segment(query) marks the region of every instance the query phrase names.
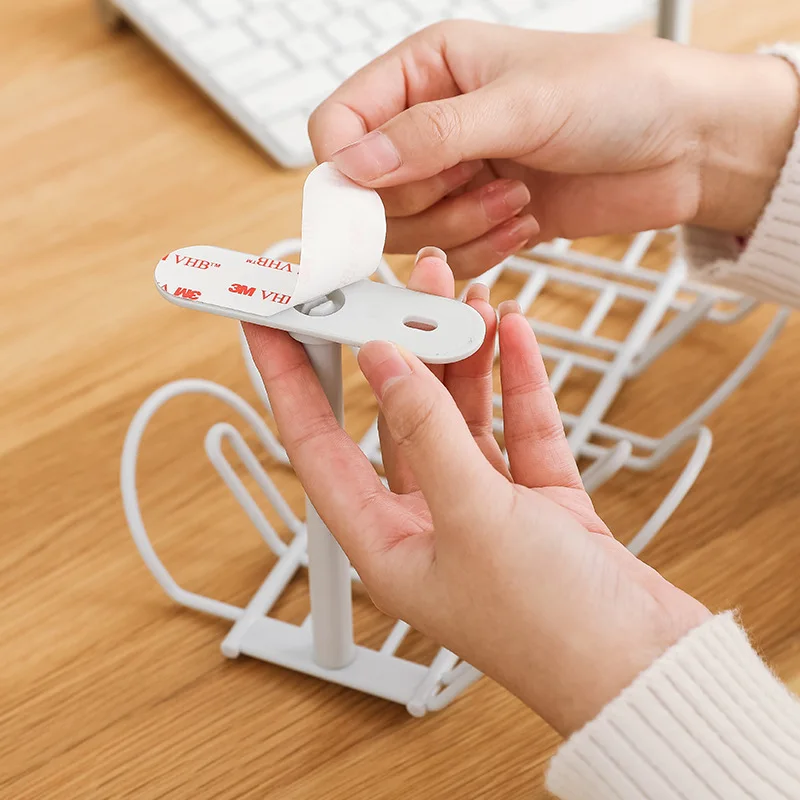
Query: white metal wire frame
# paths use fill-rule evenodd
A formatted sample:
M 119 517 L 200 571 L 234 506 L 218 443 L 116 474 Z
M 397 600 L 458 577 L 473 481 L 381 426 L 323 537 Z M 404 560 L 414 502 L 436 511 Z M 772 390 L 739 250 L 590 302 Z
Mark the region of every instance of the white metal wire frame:
M 687 441 L 695 445 L 677 480 L 628 546 L 636 555 L 653 539 L 693 485 L 709 453 L 712 435 L 703 422 L 755 368 L 785 323 L 788 311 L 779 309 L 752 350 L 706 400 L 665 436 L 655 438 L 604 422 L 606 414 L 627 380 L 643 371 L 702 320 L 732 325 L 751 313 L 757 303 L 736 293 L 688 281 L 684 262 L 676 257 L 663 273 L 641 265 L 657 234 L 650 232 L 633 237 L 622 259 L 616 260 L 583 253 L 564 239 L 542 245 L 523 255 L 511 257 L 481 277 L 490 286 L 509 276 L 524 280 L 516 298 L 526 313 L 543 290 L 569 284 L 594 299 L 578 328 L 570 328 L 534 315 L 529 317 L 534 331 L 544 340 L 540 350 L 551 365 L 550 380 L 557 397 L 574 369 L 589 370 L 599 378 L 579 414 L 561 414 L 573 453 L 587 463 L 582 477 L 590 494 L 622 470 L 651 473 Z M 136 467 L 141 437 L 150 419 L 165 402 L 181 394 L 202 393 L 212 395 L 234 408 L 255 433 L 263 448 L 276 463 L 289 464 L 283 446 L 262 419 L 269 411 L 269 400 L 242 337 L 245 364 L 265 409 L 259 412 L 230 390 L 205 380 L 181 380 L 160 388 L 143 404 L 132 421 L 123 450 L 121 477 L 123 501 L 130 529 L 141 554 L 159 584 L 177 603 L 236 622 L 246 615 L 264 618 L 298 569 L 307 564 L 304 524 L 293 513 L 238 430 L 227 422 L 214 425 L 206 435 L 205 448 L 210 461 L 278 560 L 246 610 L 181 588 L 160 561 L 148 538 L 139 506 L 136 487 Z M 399 620 L 375 655 L 377 672 L 386 665 L 404 670 L 405 689 L 372 688 L 373 693 L 404 704 L 414 716 L 441 708 L 481 676 L 479 672 L 443 648 L 427 667 L 397 658 L 396 651 L 410 628 Z M 634 301 L 639 309 L 626 336 L 616 341 L 597 332 L 618 299 Z M 260 502 L 252 497 L 221 449 L 226 439 L 263 494 Z M 259 506 L 264 500 L 273 507 L 291 535 L 290 543 L 283 542 Z M 360 442 L 362 448 L 376 466 L 381 461 L 375 422 Z M 277 258 L 299 251 L 299 240 L 286 240 L 269 249 L 265 254 Z M 234 658 L 240 651 L 230 634 L 223 644 L 223 653 Z M 385 263 L 377 275 L 382 281 L 399 282 Z M 501 399 L 495 397 L 497 432 L 502 432 Z M 334 676 L 290 663 L 285 664 L 335 681 Z M 338 682 L 363 688 L 360 684 L 342 679 Z

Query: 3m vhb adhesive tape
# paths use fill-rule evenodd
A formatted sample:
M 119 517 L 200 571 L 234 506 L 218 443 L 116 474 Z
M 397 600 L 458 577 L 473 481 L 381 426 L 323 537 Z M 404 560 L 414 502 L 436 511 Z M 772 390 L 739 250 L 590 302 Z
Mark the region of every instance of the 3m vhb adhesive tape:
M 328 294 L 372 275 L 379 265 L 385 241 L 386 223 L 384 207 L 377 192 L 357 185 L 326 161 L 309 174 L 304 186 L 302 217 L 302 245 L 299 265 L 212 246 L 192 246 L 173 251 L 163 257 L 156 268 L 155 279 L 161 291 L 176 298 L 228 309 L 268 316 Z

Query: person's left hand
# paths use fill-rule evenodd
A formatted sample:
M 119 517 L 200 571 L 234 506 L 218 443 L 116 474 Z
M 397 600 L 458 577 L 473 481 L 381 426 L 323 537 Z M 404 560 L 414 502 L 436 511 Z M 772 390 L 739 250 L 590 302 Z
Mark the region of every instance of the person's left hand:
M 377 606 L 434 639 L 510 689 L 562 733 L 567 734 L 589 721 L 641 671 L 685 633 L 709 615 L 705 608 L 637 559 L 610 535 L 582 486 L 531 327 L 515 303 L 502 305 L 499 327 L 485 287 L 473 286 L 466 299 L 486 323 L 486 339 L 477 353 L 462 362 L 432 369 L 386 342 L 369 342 L 359 351 L 359 363 L 380 405 L 383 454 L 391 489 L 385 488 L 364 454 L 338 424 L 301 345 L 282 332 L 246 324 L 250 348 L 269 395 L 283 443 L 311 501 L 345 551 Z M 452 297 L 454 280 L 444 261 L 434 256 L 419 259 L 409 287 Z M 498 327 L 507 464 L 492 432 L 492 366 Z

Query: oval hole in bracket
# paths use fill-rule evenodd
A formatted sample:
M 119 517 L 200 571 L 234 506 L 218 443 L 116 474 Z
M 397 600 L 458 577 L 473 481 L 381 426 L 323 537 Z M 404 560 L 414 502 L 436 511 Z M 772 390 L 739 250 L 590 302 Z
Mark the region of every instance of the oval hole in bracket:
M 413 329 L 428 332 L 435 331 L 438 327 L 438 323 L 433 319 L 414 316 L 408 316 L 403 321 L 403 326 Z

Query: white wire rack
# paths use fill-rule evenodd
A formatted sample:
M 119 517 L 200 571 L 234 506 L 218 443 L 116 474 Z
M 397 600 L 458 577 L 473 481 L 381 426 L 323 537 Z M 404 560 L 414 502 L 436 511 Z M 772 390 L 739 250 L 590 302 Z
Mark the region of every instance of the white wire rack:
M 653 231 L 635 236 L 620 260 L 586 254 L 564 239 L 541 245 L 527 253 L 508 259 L 481 277 L 489 286 L 507 279 L 523 282 L 516 299 L 527 312 L 542 292 L 568 286 L 591 300 L 588 312 L 574 329 L 534 314 L 530 324 L 543 341 L 541 351 L 551 365 L 550 380 L 557 397 L 574 369 L 596 373 L 598 380 L 579 413 L 561 414 L 573 453 L 586 463 L 582 478 L 590 494 L 623 469 L 644 473 L 655 470 L 684 443 L 694 441 L 694 448 L 673 486 L 628 546 L 637 555 L 662 528 L 696 480 L 711 449 L 711 434 L 703 422 L 755 368 L 785 323 L 788 311 L 779 309 L 752 350 L 704 401 L 665 436 L 655 438 L 605 422 L 606 414 L 627 380 L 639 374 L 702 321 L 733 325 L 754 310 L 756 303 L 735 293 L 688 281 L 684 262 L 675 257 L 664 272 L 641 266 L 657 235 Z M 310 616 L 299 626 L 269 617 L 270 610 L 297 572 L 308 564 L 306 528 L 281 495 L 260 460 L 233 425 L 218 422 L 206 433 L 205 450 L 212 464 L 278 560 L 246 607 L 239 607 L 189 591 L 178 584 L 160 561 L 147 535 L 137 497 L 136 470 L 140 440 L 151 417 L 169 400 L 183 394 L 209 394 L 233 408 L 255 433 L 260 444 L 277 465 L 290 463 L 280 442 L 264 421 L 270 410 L 268 397 L 242 336 L 243 353 L 247 370 L 264 407 L 260 412 L 226 387 L 204 380 L 183 380 L 165 385 L 147 399 L 133 419 L 125 441 L 121 469 L 122 497 L 132 536 L 150 571 L 169 596 L 179 604 L 234 622 L 222 645 L 223 654 L 232 658 L 242 653 L 401 703 L 415 716 L 442 708 L 481 676 L 479 672 L 444 648 L 426 666 L 395 655 L 410 628 L 399 620 L 378 650 L 358 646 L 354 662 L 341 669 L 323 669 L 310 655 Z M 618 299 L 634 302 L 638 310 L 626 335 L 617 340 L 597 333 Z M 264 496 L 255 500 L 222 450 L 226 440 Z M 381 464 L 376 422 L 361 440 L 362 449 L 376 465 Z M 265 502 L 272 506 L 288 530 L 288 544 L 270 524 L 260 505 Z M 286 240 L 264 254 L 279 259 L 299 250 L 299 240 Z M 377 275 L 384 282 L 400 283 L 385 262 Z M 496 430 L 502 432 L 501 400 L 496 396 Z M 351 569 L 352 582 L 359 576 Z

